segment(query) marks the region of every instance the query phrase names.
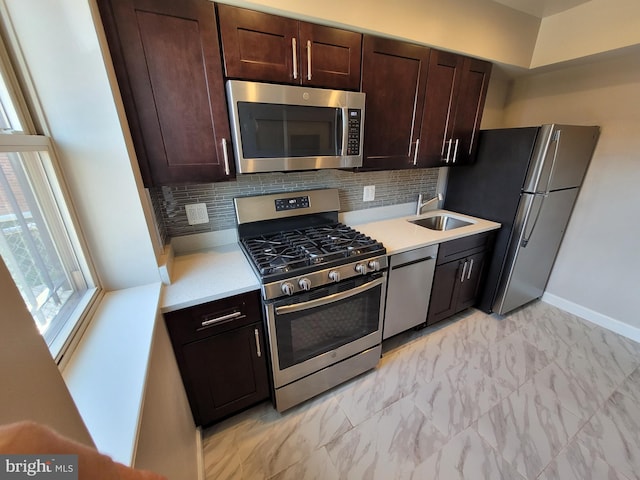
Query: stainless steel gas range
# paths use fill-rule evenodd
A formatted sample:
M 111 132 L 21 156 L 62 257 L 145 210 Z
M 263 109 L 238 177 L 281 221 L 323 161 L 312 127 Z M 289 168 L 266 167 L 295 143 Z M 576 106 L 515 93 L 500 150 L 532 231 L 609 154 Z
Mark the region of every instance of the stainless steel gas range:
M 283 411 L 366 371 L 376 366 L 380 358 L 387 269 L 386 250 L 381 243 L 349 227 L 338 222 L 339 200 L 337 189 L 321 189 L 239 198 L 235 199 L 240 245 L 262 282 L 262 296 L 270 345 L 276 410 Z

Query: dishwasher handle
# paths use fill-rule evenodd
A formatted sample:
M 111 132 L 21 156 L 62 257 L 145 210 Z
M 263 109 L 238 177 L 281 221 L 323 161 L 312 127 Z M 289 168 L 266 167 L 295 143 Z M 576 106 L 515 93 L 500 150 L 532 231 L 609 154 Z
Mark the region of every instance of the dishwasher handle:
M 394 270 L 412 265 L 423 262 L 431 260 L 435 261 L 436 257 L 434 256 L 429 256 L 422 258 L 406 262 L 407 263 L 398 264 L 391 267 L 391 270 Z
M 438 244 L 414 249 L 405 252 L 394 254 L 389 257 L 389 266 L 391 270 L 404 266 L 405 266 L 422 261 L 436 259 L 438 252 Z

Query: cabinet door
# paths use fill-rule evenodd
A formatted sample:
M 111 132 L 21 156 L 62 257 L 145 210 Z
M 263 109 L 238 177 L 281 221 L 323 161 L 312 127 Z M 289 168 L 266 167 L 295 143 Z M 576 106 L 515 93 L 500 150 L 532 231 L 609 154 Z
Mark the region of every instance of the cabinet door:
M 477 142 L 487 91 L 492 63 L 465 57 L 461 80 L 461 86 L 458 98 L 455 116 L 453 137 L 457 142 L 456 156 L 451 159 L 456 165 L 474 163 Z
M 460 279 L 459 291 L 457 299 L 456 311 L 461 311 L 474 305 L 479 292 L 480 284 L 484 268 L 486 252 L 482 252 L 464 259 L 467 266 L 463 265 L 464 278 Z
M 220 33 L 223 50 L 225 73 L 227 77 L 248 80 L 296 84 L 300 82 L 300 68 L 298 60 L 300 46 L 298 40 L 298 21 L 287 18 L 227 5 L 219 4 L 217 7 L 220 26 Z M 294 73 L 294 58 L 296 64 Z
M 429 67 L 426 86 L 426 97 L 424 110 L 422 118 L 421 143 L 419 153 L 419 165 L 426 167 L 443 166 L 448 152 L 450 157 L 453 146 L 454 116 L 464 58 L 458 55 L 442 51 L 432 50 L 430 56 Z
M 223 143 L 229 141 L 229 125 L 223 84 L 214 6 L 206 0 L 98 0 L 138 159 L 146 186 L 215 181 L 229 179 L 233 174 L 233 166 L 229 164 Z
M 358 90 L 360 86 L 361 56 L 362 34 L 300 21 L 299 28 L 300 50 L 300 70 L 303 84 L 308 85 L 333 89 Z
M 368 169 L 395 169 L 413 167 L 420 133 L 420 123 L 424 102 L 425 85 L 429 54 L 429 48 L 388 39 L 365 35 L 363 41 L 362 91 L 366 93 L 366 102 L 363 168 Z
M 183 346 L 183 353 L 191 386 L 191 392 L 194 397 L 196 424 L 205 425 L 269 397 L 269 390 L 262 324 L 256 323 L 188 344 Z
M 456 305 L 461 274 L 464 262 L 464 259 L 443 264 L 436 267 L 433 282 L 427 319 L 427 325 L 430 325 L 446 318 L 456 313 Z

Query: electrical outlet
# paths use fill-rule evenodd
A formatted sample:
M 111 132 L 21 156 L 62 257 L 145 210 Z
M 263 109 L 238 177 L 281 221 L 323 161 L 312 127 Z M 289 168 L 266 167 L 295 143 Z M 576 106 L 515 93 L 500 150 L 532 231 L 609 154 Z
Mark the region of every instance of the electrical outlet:
M 375 199 L 375 185 L 368 185 L 370 186 L 365 186 L 363 192 L 363 202 L 372 201 Z
M 207 212 L 206 203 L 199 203 L 197 204 L 189 204 L 185 205 L 186 214 L 189 225 L 201 224 L 209 222 L 209 217 Z

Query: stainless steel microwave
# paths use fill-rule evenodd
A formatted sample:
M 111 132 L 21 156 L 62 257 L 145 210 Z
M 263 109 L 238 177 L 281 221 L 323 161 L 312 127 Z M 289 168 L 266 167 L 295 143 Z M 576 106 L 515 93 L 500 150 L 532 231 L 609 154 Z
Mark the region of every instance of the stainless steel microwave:
M 364 125 L 365 93 L 229 80 L 226 85 L 237 173 L 310 170 L 332 168 L 350 168 L 362 166 L 362 150 Z

